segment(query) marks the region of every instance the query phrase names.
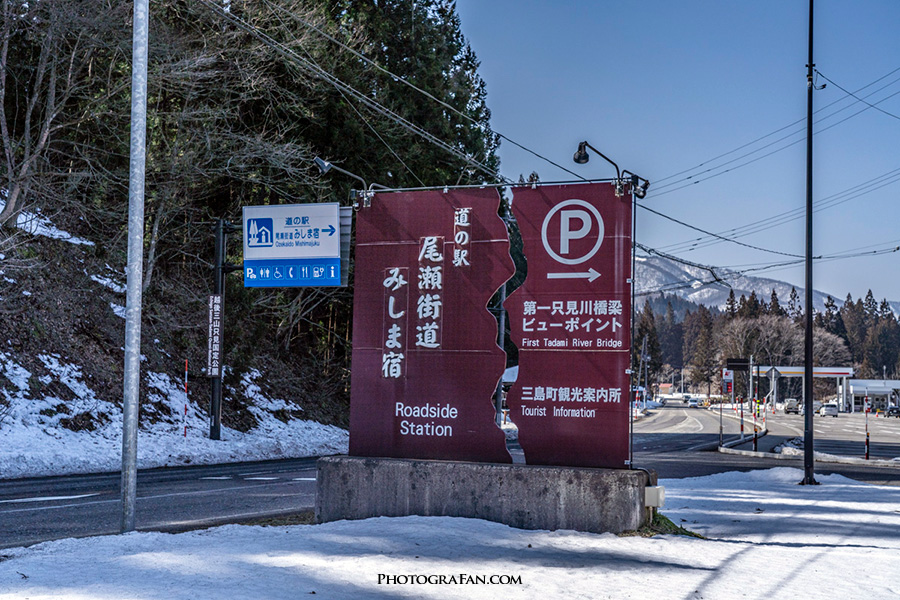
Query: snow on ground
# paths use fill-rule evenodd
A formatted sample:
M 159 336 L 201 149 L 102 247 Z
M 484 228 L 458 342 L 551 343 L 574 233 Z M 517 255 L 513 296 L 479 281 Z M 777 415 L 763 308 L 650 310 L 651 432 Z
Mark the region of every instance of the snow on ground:
M 117 471 L 121 466 L 122 412 L 120 408 L 97 397 L 77 365 L 57 355 L 44 354 L 38 357 L 46 369 L 46 374 L 35 376 L 4 352 L 0 352 L 0 374 L 11 383 L 10 390 L 0 386 L 0 393 L 10 406 L 0 406 L 0 478 Z M 143 372 L 150 390 L 142 405 L 144 422 L 138 436 L 138 468 L 193 464 L 205 464 L 346 453 L 349 439 L 346 430 L 299 419 L 281 421 L 272 415 L 275 410 L 284 409 L 296 412 L 302 409 L 283 400 L 267 398 L 255 381 L 261 376 L 257 370 L 244 375 L 239 392 L 250 401 L 251 411 L 260 424 L 247 434 L 222 426 L 222 441 L 208 440 L 208 417 L 186 398 L 183 383 L 164 373 Z M 81 430 L 73 431 L 62 424 L 79 421 Z
M 94 246 L 93 242 L 76 237 L 65 231 L 59 229 L 45 216 L 41 212 L 41 208 L 36 208 L 34 212 L 21 211 L 17 218 L 17 227 L 22 230 L 33 235 L 38 235 L 57 239 L 78 245 L 83 245 Z M 6 189 L 0 190 L 0 211 L 6 206 Z
M 804 456 L 803 437 L 796 437 L 785 441 L 784 443 L 774 447 L 773 452 L 789 456 Z M 816 451 L 814 451 L 815 460 L 828 461 L 835 462 L 842 459 L 848 459 L 844 457 Z M 891 460 L 900 464 L 900 457 L 895 457 L 891 459 L 876 459 L 876 463 L 885 460 Z
M 388 598 L 547 598 L 806 599 L 861 598 L 876 600 L 900 597 L 897 558 L 900 547 L 900 488 L 861 484 L 839 476 L 819 476 L 820 486 L 797 486 L 804 473 L 797 469 L 776 469 L 660 482 L 667 487 L 666 515 L 709 539 L 668 535 L 649 538 L 591 534 L 568 531 L 526 531 L 475 519 L 403 517 L 286 527 L 229 526 L 181 534 L 143 533 L 48 542 L 28 548 L 6 549 L 0 557 L 0 600 L 17 598 L 189 600 L 247 598 L 273 600 L 310 597 L 345 599 Z

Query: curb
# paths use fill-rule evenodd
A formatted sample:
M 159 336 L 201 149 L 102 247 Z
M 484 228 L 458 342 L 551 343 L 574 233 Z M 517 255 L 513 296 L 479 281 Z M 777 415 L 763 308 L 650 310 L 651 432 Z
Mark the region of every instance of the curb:
M 900 468 L 900 461 L 881 459 L 872 459 L 868 460 L 860 458 L 833 456 L 827 456 L 817 455 L 814 460 L 818 463 L 832 463 L 849 464 L 865 466 L 887 467 Z M 720 453 L 773 459 L 780 460 L 804 460 L 803 455 L 787 455 L 776 453 L 760 452 L 756 452 L 749 450 L 739 450 L 729 447 L 721 447 L 717 449 Z

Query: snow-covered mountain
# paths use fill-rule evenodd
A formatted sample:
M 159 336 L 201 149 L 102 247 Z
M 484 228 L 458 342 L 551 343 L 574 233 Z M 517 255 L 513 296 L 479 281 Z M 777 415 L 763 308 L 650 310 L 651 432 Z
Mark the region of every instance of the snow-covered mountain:
M 651 292 L 665 292 L 705 306 L 723 308 L 732 289 L 737 299 L 755 292 L 760 301 L 768 302 L 774 288 L 782 306 L 787 307 L 793 285 L 779 280 L 750 276 L 726 269 L 717 269 L 713 272 L 703 268 L 685 265 L 662 257 L 636 257 L 635 293 L 639 299 Z M 823 311 L 828 294 L 814 290 L 813 299 L 815 311 Z M 900 314 L 900 302 L 890 302 L 895 314 Z M 796 287 L 802 304 L 804 300 L 804 288 Z M 837 305 L 842 306 L 846 296 L 833 298 Z

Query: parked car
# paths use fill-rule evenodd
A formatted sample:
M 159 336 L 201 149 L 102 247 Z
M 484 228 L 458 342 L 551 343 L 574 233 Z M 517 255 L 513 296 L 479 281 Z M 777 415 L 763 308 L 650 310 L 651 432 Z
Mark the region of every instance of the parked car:
M 823 404 L 821 401 L 813 401 L 813 414 L 818 413 Z M 800 405 L 800 414 L 805 416 L 805 403 L 801 402 Z
M 784 414 L 800 414 L 801 408 L 799 400 L 793 398 L 789 398 L 784 401 L 784 408 L 783 410 Z
M 900 417 L 900 406 L 891 406 L 887 408 L 885 415 L 887 417 Z
M 696 398 L 692 398 L 688 400 L 688 408 L 698 408 L 700 407 L 700 403 L 698 399 Z
M 833 404 L 825 404 L 820 407 L 818 414 L 821 416 L 828 416 L 837 417 L 839 413 L 837 405 Z

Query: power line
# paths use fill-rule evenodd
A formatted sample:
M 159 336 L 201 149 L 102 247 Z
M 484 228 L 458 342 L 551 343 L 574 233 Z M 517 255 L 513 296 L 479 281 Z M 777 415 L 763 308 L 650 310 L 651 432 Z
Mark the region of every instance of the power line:
M 708 270 L 714 277 L 704 281 L 694 280 L 687 282 L 674 282 L 652 290 L 643 290 L 634 293 L 636 297 L 690 288 L 697 289 L 716 283 L 720 283 L 730 287 L 727 281 L 737 279 L 749 273 L 780 270 L 786 267 L 802 264 L 805 259 L 764 264 L 760 266 L 738 270 L 732 270 L 727 267 L 717 267 L 705 265 L 699 265 L 658 251 L 636 243 L 637 246 L 649 254 L 654 254 L 684 264 Z M 837 254 L 815 257 L 814 260 L 818 262 L 831 262 L 848 259 L 875 256 L 900 252 L 900 245 L 893 245 L 888 247 L 862 252 L 850 250 Z
M 695 166 L 673 174 L 668 176 L 656 179 L 654 183 L 658 184 L 678 176 L 689 172 L 704 166 L 708 163 L 713 162 L 719 159 L 751 146 L 765 139 L 804 122 L 806 117 L 804 117 L 753 140 L 705 161 Z M 900 66 L 856 91 L 857 93 L 885 79 L 896 72 L 900 71 Z M 840 98 L 832 102 L 815 111 L 815 115 L 825 110 L 838 103 L 842 102 L 846 98 Z M 883 87 L 873 93 L 890 86 L 898 80 L 896 80 Z M 848 91 L 848 95 L 852 95 Z
M 803 258 L 800 255 L 773 250 L 738 241 L 734 239 L 725 237 L 705 230 L 669 216 L 635 201 L 635 205 L 649 212 L 688 228 L 725 241 L 756 250 L 785 256 Z
M 311 59 L 305 59 L 254 26 L 237 17 L 230 11 L 226 11 L 206 0 L 200 0 L 203 5 L 258 39 L 285 57 L 298 63 L 301 67 L 331 84 L 342 94 L 349 94 L 376 112 L 392 120 L 408 130 L 473 165 L 486 174 L 500 181 L 511 183 L 508 179 L 471 157 L 466 155 L 430 133 L 376 102 L 322 68 Z M 400 77 L 381 67 L 360 53 L 325 33 L 313 25 L 293 15 L 293 17 L 366 62 L 457 114 L 479 125 L 474 119 Z M 795 257 L 799 255 L 772 250 L 741 242 L 701 229 L 635 202 L 642 208 L 671 221 L 713 237 L 753 249 L 780 255 Z M 584 177 L 546 158 L 499 133 L 497 135 L 557 167 L 586 181 Z M 386 142 L 375 132 L 396 158 L 409 169 Z M 371 125 L 363 119 L 370 128 L 374 131 Z
M 296 15 L 291 15 L 292 18 L 349 52 L 364 62 L 387 75 L 393 80 L 401 83 L 461 117 L 477 125 L 483 125 L 478 121 L 409 81 L 405 78 L 391 72 L 355 49 L 342 42 L 321 29 Z M 580 179 L 587 181 L 585 177 L 565 167 L 495 130 L 490 129 L 491 133 L 542 160 Z M 287 12 L 283 7 L 273 5 L 267 0 L 265 1 L 270 7 Z
M 350 107 L 357 115 L 360 119 L 387 149 L 390 153 L 412 176 L 420 185 L 425 186 L 425 184 L 397 153 L 393 148 L 379 133 L 356 107 L 351 100 L 344 92 L 338 89 L 338 91 Z M 266 4 L 271 8 L 280 10 L 290 15 L 284 8 L 276 5 L 274 7 L 271 2 L 265 0 Z M 309 52 L 304 50 L 307 59 L 314 64 L 316 64 L 313 58 Z M 281 17 L 277 17 L 282 25 L 287 25 Z
M 378 103 L 312 62 L 298 55 L 293 51 L 254 26 L 235 16 L 233 12 L 222 9 L 208 0 L 200 0 L 201 4 L 244 31 L 255 37 L 263 43 L 308 72 L 326 81 L 337 89 L 349 94 L 375 112 L 392 120 L 402 127 L 457 157 L 471 164 L 487 175 L 499 181 L 510 181 L 489 167 L 469 156 L 437 137 Z
M 830 196 L 826 196 L 816 202 L 815 212 L 820 212 L 858 198 L 900 181 L 900 168 L 896 168 L 874 178 L 857 184 Z M 800 207 L 721 232 L 717 235 L 731 239 L 735 239 L 758 233 L 785 224 L 803 217 L 805 213 L 805 207 Z M 707 247 L 721 242 L 720 238 L 715 236 L 707 236 L 668 245 L 661 248 L 670 251 L 689 251 Z
M 862 102 L 870 107 L 875 109 L 892 118 L 900 120 L 900 116 L 898 116 L 882 109 L 874 104 L 872 104 L 850 92 L 832 80 L 827 77 L 818 70 L 815 70 L 816 74 L 820 76 L 833 85 L 859 101 Z
M 805 136 L 763 155 L 719 173 L 692 181 L 690 180 L 712 172 L 769 148 L 792 137 L 803 133 L 805 128 L 801 128 L 753 150 L 719 165 L 711 166 L 705 170 L 688 176 L 669 183 L 661 183 L 680 175 L 694 171 L 708 164 L 751 146 L 763 140 L 803 122 L 804 118 L 787 125 L 727 152 L 723 153 L 696 166 L 666 177 L 655 180 L 656 185 L 651 193 L 653 197 L 659 196 L 675 191 L 751 164 L 804 141 Z M 900 81 L 900 78 L 896 78 L 861 98 L 852 93 L 845 91 L 847 95 L 835 101 L 816 111 L 817 114 L 843 101 L 849 96 L 872 107 L 889 99 L 900 93 L 896 92 L 880 100 L 874 104 L 867 103 L 863 98 L 868 98 Z M 817 124 L 831 118 L 852 107 L 852 103 L 816 120 Z M 868 109 L 868 107 L 816 132 L 817 135 L 858 115 Z M 885 79 L 900 70 L 899 67 L 859 89 L 857 93 Z M 690 181 L 687 185 L 671 189 L 675 185 Z

